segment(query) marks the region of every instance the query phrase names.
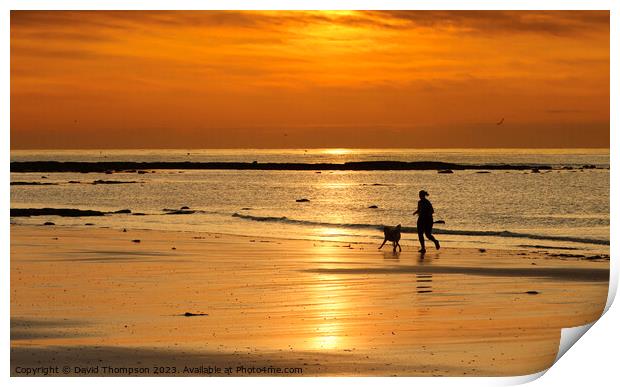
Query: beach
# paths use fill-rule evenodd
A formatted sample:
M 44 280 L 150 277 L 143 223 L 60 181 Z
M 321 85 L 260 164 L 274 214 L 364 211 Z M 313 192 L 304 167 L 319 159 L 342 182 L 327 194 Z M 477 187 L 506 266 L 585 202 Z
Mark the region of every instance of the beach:
M 595 321 L 601 314 L 607 298 L 609 259 L 555 254 L 536 249 L 504 250 L 443 247 L 420 256 L 414 243 L 404 242 L 402 253 L 394 254 L 389 244 L 379 251 L 378 244 L 241 236 L 202 232 L 63 226 L 11 225 L 11 373 L 14 377 L 44 371 L 51 376 L 173 376 L 510 376 L 530 374 L 549 368 L 557 354 L 561 328 L 577 326 Z

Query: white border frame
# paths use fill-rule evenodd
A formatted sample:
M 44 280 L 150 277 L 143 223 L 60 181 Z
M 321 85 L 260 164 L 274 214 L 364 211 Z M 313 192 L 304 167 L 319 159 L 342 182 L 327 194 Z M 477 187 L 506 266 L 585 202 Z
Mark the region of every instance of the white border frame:
M 615 220 L 619 214 L 617 207 L 619 175 L 614 168 L 617 164 L 618 156 L 616 152 L 618 141 L 615 132 L 618 128 L 617 110 L 613 108 L 618 106 L 618 51 L 620 44 L 618 37 L 620 2 L 612 0 L 502 0 L 459 0 L 413 1 L 393 0 L 373 1 L 277 0 L 233 0 L 221 1 L 177 0 L 173 2 L 160 0 L 4 0 L 0 6 L 0 51 L 2 55 L 0 78 L 2 89 L 0 104 L 2 173 L 3 184 L 0 194 L 5 205 L 0 207 L 3 220 L 1 237 L 3 250 L 0 283 L 2 298 L 0 305 L 0 319 L 1 355 L 0 380 L 9 380 L 10 356 L 10 269 L 10 229 L 9 225 L 10 191 L 9 181 L 10 143 L 10 9 L 45 9 L 54 10 L 155 9 L 187 10 L 202 9 L 244 9 L 248 10 L 271 9 L 297 10 L 310 9 L 342 10 L 373 9 L 465 10 L 471 9 L 520 10 L 611 10 L 610 62 L 610 160 L 612 167 L 610 171 L 611 225 L 611 240 L 615 241 L 617 232 Z M 597 385 L 611 385 L 618 375 L 616 363 L 620 321 L 620 313 L 617 306 L 609 310 L 617 291 L 618 267 L 615 256 L 618 252 L 616 244 L 611 242 L 611 276 L 606 313 L 592 328 L 590 332 L 550 369 L 546 376 L 536 381 L 536 385 L 582 385 L 586 383 Z M 528 376 L 505 378 L 390 378 L 308 378 L 286 378 L 218 379 L 217 383 L 234 384 L 250 382 L 260 385 L 305 385 L 317 383 L 329 385 L 354 384 L 361 387 L 377 383 L 387 383 L 404 386 L 412 383 L 437 386 L 458 385 L 478 386 L 483 385 L 508 385 L 524 383 L 536 379 L 546 372 Z M 26 385 L 44 383 L 51 385 L 82 385 L 85 381 L 81 378 L 10 378 L 9 383 L 16 385 Z M 171 383 L 197 385 L 216 381 L 199 378 L 168 379 L 164 378 L 150 378 L 139 381 L 160 385 Z M 89 378 L 88 385 L 101 386 L 111 383 L 129 385 L 137 381 L 129 378 Z

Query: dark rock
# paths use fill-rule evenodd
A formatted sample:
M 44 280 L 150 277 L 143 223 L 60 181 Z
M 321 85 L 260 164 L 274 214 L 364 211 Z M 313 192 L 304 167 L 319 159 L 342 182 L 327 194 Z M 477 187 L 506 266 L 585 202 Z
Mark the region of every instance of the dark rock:
M 42 224 L 46 226 L 52 226 L 56 224 L 54 223 L 49 221 Z
M 537 168 L 533 168 L 531 171 L 531 173 L 540 173 L 540 170 Z
M 76 181 L 72 180 L 73 181 L 68 181 L 68 183 L 73 184 L 78 184 L 82 183 L 80 181 Z
M 10 185 L 13 186 L 13 185 L 18 186 L 22 186 L 31 185 L 35 186 L 50 185 L 58 185 L 58 183 L 52 183 L 34 182 L 11 182 Z
M 524 292 L 527 294 L 534 295 L 540 294 L 540 292 L 531 290 L 529 291 Z
M 47 179 L 47 176 L 41 176 L 41 179 Z
M 54 215 L 56 216 L 71 217 L 94 216 L 103 216 L 106 214 L 104 212 L 91 210 L 67 209 L 45 208 L 11 208 L 10 211 L 10 217 L 48 216 Z
M 585 258 L 585 255 L 579 254 L 571 254 L 563 253 L 560 253 L 556 254 L 550 254 L 548 255 L 554 257 L 567 258 Z
M 134 243 L 139 243 L 142 241 L 139 239 L 135 239 L 131 241 Z
M 199 316 L 208 316 L 208 314 L 204 313 L 196 313 L 186 312 L 182 315 L 186 317 Z
M 110 170 L 107 170 L 103 173 L 107 174 L 111 174 L 114 172 Z
M 123 209 L 121 210 L 115 211 L 112 213 L 119 214 L 127 214 L 131 213 L 131 210 L 129 209 Z
M 85 226 L 94 226 L 94 223 L 85 223 Z
M 371 209 L 376 209 L 379 207 L 376 205 L 372 205 L 367 208 Z
M 243 207 L 245 208 L 241 208 L 241 210 L 251 210 L 251 208 L 247 207 Z
M 108 180 L 96 180 L 91 183 L 95 185 L 102 184 L 126 184 L 139 183 L 136 181 L 126 181 Z
M 147 215 L 145 213 L 137 212 L 138 213 L 134 213 L 131 215 L 136 216 L 143 216 Z
M 183 206 L 179 209 L 183 210 L 187 210 L 190 208 L 187 206 Z
M 146 174 L 149 172 L 142 170 L 138 170 L 137 173 L 140 174 Z
M 481 253 L 485 253 L 486 251 L 486 249 L 481 249 L 483 248 L 479 249 L 480 254 Z
M 127 231 L 124 227 L 122 231 L 123 232 L 127 232 Z
M 176 214 L 192 214 L 196 212 L 197 211 L 189 210 L 172 210 L 174 211 L 166 212 L 167 215 Z
M 201 169 L 206 170 L 242 170 L 246 169 L 259 170 L 295 170 L 318 171 L 359 170 L 363 171 L 378 170 L 518 170 L 526 171 L 533 168 L 544 169 L 551 169 L 551 166 L 518 164 L 460 164 L 435 161 L 419 161 L 413 162 L 391 161 L 368 161 L 337 163 L 269 163 L 247 162 L 118 162 L 69 162 L 47 161 L 17 161 L 9 163 L 11 172 L 78 172 L 82 173 L 95 172 L 102 172 L 115 170 L 119 171 L 132 169 L 141 170 L 147 168 L 152 169 L 197 170 Z
M 596 169 L 596 165 L 589 164 L 591 165 L 584 165 L 580 168 L 585 169 Z
M 296 202 L 310 202 L 310 200 L 306 198 L 300 198 L 302 199 L 297 199 Z
M 487 171 L 478 171 L 475 173 L 480 174 L 488 174 L 491 172 Z
M 609 255 L 603 254 L 599 254 L 601 255 L 596 255 L 587 257 L 584 259 L 589 260 L 608 260 L 610 259 Z
M 443 170 L 439 170 L 438 173 L 441 174 L 453 174 L 454 172 L 450 169 L 445 169 Z

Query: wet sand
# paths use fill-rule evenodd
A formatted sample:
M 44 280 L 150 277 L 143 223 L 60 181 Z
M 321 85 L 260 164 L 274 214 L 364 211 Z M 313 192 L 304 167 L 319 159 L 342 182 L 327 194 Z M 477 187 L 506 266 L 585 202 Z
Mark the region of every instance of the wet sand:
M 551 257 L 540 252 L 443 248 L 421 257 L 415 246 L 403 246 L 404 252 L 395 255 L 387 245 L 380 252 L 375 245 L 269 239 L 199 233 L 102 229 L 11 225 L 11 374 L 17 376 L 41 366 L 50 375 L 74 375 L 122 376 L 129 375 L 195 376 L 199 375 L 234 376 L 286 375 L 323 376 L 407 375 L 508 376 L 531 374 L 550 367 L 557 354 L 561 328 L 591 323 L 601 315 L 607 296 L 609 261 Z

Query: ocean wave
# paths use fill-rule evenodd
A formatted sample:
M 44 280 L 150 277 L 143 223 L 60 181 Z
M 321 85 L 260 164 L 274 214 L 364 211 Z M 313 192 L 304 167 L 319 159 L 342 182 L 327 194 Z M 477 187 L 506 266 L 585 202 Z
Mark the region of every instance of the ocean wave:
M 507 230 L 501 231 L 471 230 L 450 230 L 433 228 L 433 233 L 438 234 L 472 236 L 485 236 L 511 238 L 519 238 L 537 240 L 572 242 L 600 245 L 610 245 L 610 241 L 601 239 L 564 236 L 557 236 L 512 232 Z M 231 216 L 251 221 L 262 222 L 273 222 L 299 225 L 350 228 L 357 229 L 382 230 L 385 225 L 352 223 L 336 223 L 294 219 L 288 218 L 284 216 L 279 217 L 273 216 L 259 216 L 235 213 Z M 403 233 L 417 233 L 417 227 L 404 227 L 400 228 Z

